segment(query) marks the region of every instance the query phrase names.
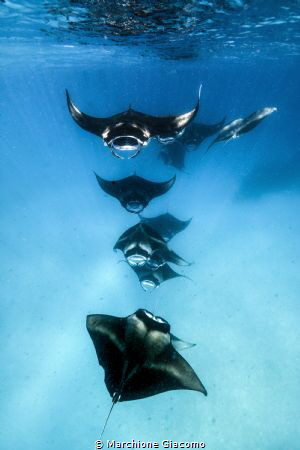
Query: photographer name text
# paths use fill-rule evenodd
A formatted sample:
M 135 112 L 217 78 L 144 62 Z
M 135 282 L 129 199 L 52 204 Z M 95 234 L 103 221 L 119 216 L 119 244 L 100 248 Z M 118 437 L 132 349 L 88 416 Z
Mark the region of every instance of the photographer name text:
M 109 440 L 105 441 L 97 440 L 95 443 L 95 448 L 98 449 L 107 448 L 107 449 L 111 448 L 116 449 L 122 448 L 129 449 L 150 449 L 154 448 L 155 449 L 162 448 L 177 449 L 181 448 L 200 449 L 207 447 L 204 442 L 193 441 L 187 442 L 189 441 L 181 441 L 163 440 L 160 442 L 147 442 L 131 440 L 132 441 L 123 441 Z

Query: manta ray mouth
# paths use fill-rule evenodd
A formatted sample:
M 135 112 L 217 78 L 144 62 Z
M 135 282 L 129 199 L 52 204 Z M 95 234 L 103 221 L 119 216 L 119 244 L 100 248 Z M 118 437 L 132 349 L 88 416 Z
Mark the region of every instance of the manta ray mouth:
M 141 281 L 141 285 L 144 291 L 153 291 L 157 286 L 153 280 L 145 279 Z
M 143 143 L 137 138 L 133 136 L 118 136 L 113 139 L 107 144 L 112 151 L 113 155 L 121 159 L 130 159 L 136 157 L 140 151 L 140 148 Z
M 144 209 L 144 205 L 140 202 L 136 200 L 132 200 L 128 202 L 127 202 L 126 206 L 126 210 L 129 212 L 134 213 L 139 213 Z
M 132 255 L 127 257 L 127 260 L 130 266 L 134 266 L 134 267 L 138 266 L 142 266 L 145 265 L 146 261 L 147 261 L 147 257 L 140 254 L 134 254 Z
M 153 255 L 147 259 L 147 264 L 152 270 L 156 270 L 162 266 L 165 262 L 161 255 Z

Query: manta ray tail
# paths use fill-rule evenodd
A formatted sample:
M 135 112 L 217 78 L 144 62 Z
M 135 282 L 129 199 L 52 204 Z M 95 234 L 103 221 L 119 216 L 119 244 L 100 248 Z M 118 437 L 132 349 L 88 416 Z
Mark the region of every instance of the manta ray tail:
M 203 154 L 204 156 L 207 152 L 208 154 L 208 152 L 211 148 L 217 141 L 216 139 L 212 141 L 209 145 L 206 150 Z
M 121 382 L 120 386 L 117 391 L 113 394 L 112 399 L 112 404 L 106 419 L 101 433 L 100 438 L 101 439 L 105 430 L 109 419 L 113 409 L 114 405 L 119 401 L 122 394 L 123 387 L 125 382 L 125 375 L 128 364 L 126 363 L 124 368 Z
M 111 407 L 107 416 L 101 433 L 100 438 L 101 439 L 103 435 L 107 425 L 109 419 L 112 412 L 114 406 L 117 402 L 117 399 L 113 400 Z

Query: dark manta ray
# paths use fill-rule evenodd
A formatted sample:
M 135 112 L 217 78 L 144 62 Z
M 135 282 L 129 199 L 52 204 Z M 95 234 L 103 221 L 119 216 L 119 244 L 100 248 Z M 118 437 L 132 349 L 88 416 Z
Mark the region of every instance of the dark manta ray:
M 148 225 L 160 234 L 165 241 L 168 241 L 178 233 L 183 230 L 188 226 L 192 219 L 184 221 L 178 219 L 169 213 L 167 213 L 154 217 L 148 218 L 141 216 L 140 217 L 141 222 Z
M 220 131 L 215 140 L 209 145 L 208 150 L 216 143 L 224 140 L 227 141 L 231 139 L 234 139 L 245 133 L 250 131 L 256 127 L 262 120 L 274 112 L 277 111 L 277 107 L 265 107 L 253 113 L 247 117 L 243 119 L 242 118 L 236 119 L 223 127 Z
M 225 121 L 225 116 L 221 121 L 214 124 L 193 123 L 185 129 L 185 131 L 180 140 L 181 143 L 188 146 L 194 146 L 193 151 L 207 138 L 221 130 L 223 126 Z
M 197 149 L 204 140 L 210 136 L 216 133 L 221 129 L 225 121 L 224 117 L 223 120 L 215 124 L 192 123 L 187 126 L 183 134 L 175 141 L 167 145 L 163 146 L 159 154 L 159 156 L 167 166 L 168 165 L 172 166 L 179 170 L 183 170 L 185 166 L 185 156 L 187 152 L 193 150 Z
M 149 226 L 143 223 L 138 223 L 124 232 L 120 237 L 114 246 L 114 250 L 121 250 L 130 266 L 135 267 L 148 266 L 148 268 L 155 270 L 159 267 L 167 262 L 173 263 L 179 265 L 190 265 L 190 264 L 174 252 L 168 248 L 167 244 L 159 234 Z
M 136 175 L 133 175 L 120 180 L 110 181 L 106 180 L 95 174 L 100 187 L 108 194 L 118 199 L 123 207 L 128 211 L 134 213 L 140 213 L 148 204 L 153 198 L 160 196 L 167 192 L 174 184 L 176 176 L 165 182 L 155 182 L 147 180 Z
M 165 165 L 171 166 L 179 170 L 183 171 L 185 167 L 185 156 L 188 150 L 186 146 L 179 140 L 174 142 L 167 145 L 162 146 L 162 148 L 158 155 L 160 159 L 164 162 Z
M 87 328 L 96 350 L 99 363 L 105 371 L 105 383 L 112 400 L 112 407 L 118 402 L 141 399 L 171 390 L 183 389 L 194 390 L 207 395 L 207 391 L 192 368 L 183 357 L 174 348 L 191 346 L 181 341 L 170 333 L 170 326 L 168 322 L 143 309 L 139 309 L 135 313 L 123 318 L 106 315 L 87 315 Z M 108 419 L 108 415 L 104 428 Z
M 67 102 L 70 113 L 77 124 L 82 128 L 98 136 L 103 139 L 105 145 L 108 146 L 114 155 L 120 158 L 124 155 L 129 152 L 131 158 L 138 154 L 141 146 L 146 146 L 151 138 L 157 138 L 160 142 L 165 143 L 173 140 L 182 133 L 187 125 L 191 122 L 198 112 L 200 99 L 200 89 L 198 100 L 196 106 L 189 112 L 176 116 L 158 117 L 145 114 L 130 108 L 126 111 L 107 118 L 96 118 L 81 112 L 72 101 L 66 89 Z
M 158 287 L 164 282 L 171 279 L 179 277 L 189 278 L 185 276 L 178 273 L 171 268 L 168 264 L 160 265 L 155 271 L 150 269 L 145 266 L 140 267 L 138 266 L 131 266 L 134 271 L 138 277 L 142 288 L 146 291 L 152 291 Z

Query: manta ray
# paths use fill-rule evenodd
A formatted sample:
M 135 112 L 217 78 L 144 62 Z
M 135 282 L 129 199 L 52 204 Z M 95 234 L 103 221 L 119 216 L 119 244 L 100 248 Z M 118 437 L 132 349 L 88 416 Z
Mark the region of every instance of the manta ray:
M 168 143 L 172 141 L 182 134 L 185 128 L 194 118 L 199 110 L 201 86 L 200 86 L 198 99 L 194 108 L 188 112 L 173 116 L 160 117 L 149 115 L 135 110 L 130 107 L 125 111 L 106 118 L 96 118 L 80 111 L 78 107 L 72 101 L 67 89 L 66 92 L 67 104 L 70 113 L 75 122 L 83 129 L 103 139 L 104 145 L 108 147 L 114 156 L 123 159 L 126 154 L 131 158 L 137 156 L 140 151 L 141 147 L 147 146 L 151 138 L 156 138 L 162 143 Z
M 193 346 L 172 335 L 170 331 L 170 324 L 165 320 L 144 309 L 138 309 L 136 312 L 126 317 L 118 317 L 101 314 L 87 315 L 87 329 L 94 344 L 99 363 L 105 371 L 105 383 L 112 400 L 112 406 L 103 428 L 102 435 L 114 405 L 119 402 L 141 399 L 171 390 L 185 389 L 197 391 L 207 396 L 206 389 L 192 368 L 176 349 L 181 349 Z
M 222 128 L 217 136 L 208 147 L 207 151 L 216 143 L 222 141 L 228 141 L 237 138 L 241 135 L 252 130 L 264 119 L 270 115 L 274 112 L 277 111 L 277 107 L 266 107 L 261 109 L 260 109 L 243 119 L 243 118 L 236 119 L 226 125 Z
M 164 182 L 156 182 L 150 181 L 136 175 L 133 175 L 120 180 L 115 180 L 111 181 L 103 179 L 99 175 L 95 174 L 99 185 L 106 193 L 118 199 L 123 207 L 129 212 L 134 213 L 140 213 L 148 204 L 153 198 L 163 195 L 172 187 L 176 179 L 176 175 L 169 180 Z
M 188 279 L 188 277 L 177 272 L 172 269 L 169 264 L 164 263 L 166 264 L 160 265 L 156 269 L 152 269 L 146 265 L 142 266 L 131 266 L 137 276 L 139 280 L 140 284 L 144 291 L 148 291 L 152 292 L 157 288 L 164 282 L 171 279 L 181 277 Z
M 197 123 L 193 122 L 187 126 L 183 134 L 179 138 L 167 145 L 161 146 L 161 150 L 158 156 L 162 159 L 165 164 L 172 166 L 179 170 L 183 171 L 185 167 L 185 159 L 186 153 L 198 149 L 201 144 L 205 139 L 218 132 L 223 126 L 225 121 L 225 117 L 219 122 L 212 124 Z
M 118 249 L 122 251 L 127 261 L 131 267 L 138 267 L 145 266 L 149 269 L 155 270 L 164 264 L 168 262 L 178 265 L 191 265 L 187 261 L 182 258 L 173 251 L 169 249 L 165 240 L 154 230 L 148 225 L 142 222 L 141 222 L 131 227 L 122 234 L 114 246 L 114 250 Z

